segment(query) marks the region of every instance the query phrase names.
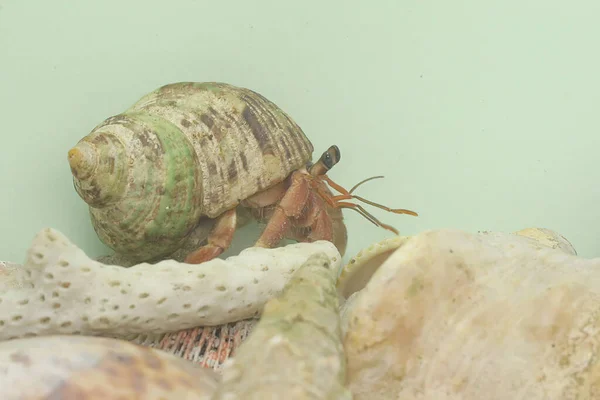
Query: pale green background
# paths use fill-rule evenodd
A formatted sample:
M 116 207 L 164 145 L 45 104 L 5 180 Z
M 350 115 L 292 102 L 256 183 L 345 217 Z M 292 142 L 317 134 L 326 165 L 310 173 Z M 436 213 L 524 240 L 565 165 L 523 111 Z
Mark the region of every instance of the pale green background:
M 315 146 L 317 156 L 333 142 L 341 147 L 342 161 L 330 175 L 348 188 L 366 176 L 384 174 L 387 178 L 367 184 L 360 192 L 372 200 L 420 212 L 419 218 L 374 212 L 407 235 L 438 228 L 513 231 L 532 226 L 552 228 L 567 237 L 583 257 L 600 256 L 597 244 L 600 231 L 599 105 L 600 97 L 600 1 L 578 1 L 359 1 L 146 1 L 0 0 L 0 49 L 1 215 L 0 260 L 22 261 L 33 235 L 44 226 L 58 228 L 93 257 L 107 252 L 92 231 L 85 205 L 74 192 L 66 157 L 68 149 L 103 119 L 119 112 L 156 87 L 175 81 L 223 81 L 255 89 L 278 104 L 301 125 Z M 349 211 L 345 213 L 350 233 L 348 256 L 390 234 Z

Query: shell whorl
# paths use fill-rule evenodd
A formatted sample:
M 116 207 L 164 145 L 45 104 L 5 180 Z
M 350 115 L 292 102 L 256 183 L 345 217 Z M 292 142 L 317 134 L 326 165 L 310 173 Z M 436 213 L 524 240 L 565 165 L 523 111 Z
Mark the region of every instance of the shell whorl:
M 87 142 L 83 141 L 70 150 L 68 154 L 69 165 L 75 178 L 81 181 L 90 177 L 97 167 L 98 159 L 95 147 Z
M 89 204 L 93 225 L 100 239 L 111 248 L 140 262 L 169 255 L 180 247 L 202 217 L 213 218 L 234 207 L 242 200 L 281 181 L 294 170 L 304 166 L 311 159 L 313 147 L 298 125 L 273 103 L 253 91 L 222 83 L 204 83 L 182 82 L 164 86 L 144 96 L 129 109 L 102 122 L 68 154 L 77 193 Z
M 115 136 L 93 134 L 79 141 L 76 146 L 69 150 L 68 159 L 74 180 L 75 189 L 82 199 L 92 207 L 100 207 L 115 201 L 119 200 L 124 184 L 123 178 L 126 173 L 127 165 L 123 164 L 118 157 L 124 150 L 122 143 Z

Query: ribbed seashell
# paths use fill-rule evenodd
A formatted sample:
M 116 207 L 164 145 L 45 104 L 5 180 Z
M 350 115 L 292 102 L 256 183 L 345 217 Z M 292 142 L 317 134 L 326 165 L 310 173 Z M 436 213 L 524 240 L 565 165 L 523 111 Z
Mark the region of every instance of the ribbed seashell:
M 137 263 L 169 255 L 183 245 L 202 217 L 214 218 L 238 205 L 240 201 L 283 180 L 293 171 L 306 165 L 312 158 L 313 146 L 298 125 L 277 106 L 256 92 L 224 83 L 205 83 L 181 82 L 164 86 L 144 96 L 125 112 L 109 118 L 97 126 L 70 151 L 68 156 L 77 193 L 89 205 L 93 226 L 101 241 L 118 253 L 125 254 Z
M 245 341 L 260 319 L 247 319 L 215 326 L 202 326 L 160 334 L 142 334 L 124 338 L 130 342 L 166 352 L 205 368 L 220 372 L 224 363 L 235 356 L 238 349 Z

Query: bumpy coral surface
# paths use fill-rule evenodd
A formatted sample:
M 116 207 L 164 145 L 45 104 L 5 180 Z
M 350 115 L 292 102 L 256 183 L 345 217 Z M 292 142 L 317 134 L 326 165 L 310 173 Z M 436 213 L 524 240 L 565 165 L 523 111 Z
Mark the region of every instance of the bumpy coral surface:
M 11 338 L 55 334 L 97 334 L 107 336 L 119 336 L 135 334 L 155 334 L 202 326 L 213 326 L 245 319 L 259 314 L 266 301 L 280 292 L 293 274 L 312 254 L 324 252 L 336 269 L 342 258 L 331 242 L 299 243 L 273 249 L 247 248 L 238 255 L 224 259 L 215 259 L 199 265 L 193 265 L 166 260 L 156 264 L 139 264 L 129 268 L 103 264 L 93 260 L 58 231 L 46 228 L 36 236 L 28 253 L 25 264 L 2 275 L 0 279 L 0 340 Z

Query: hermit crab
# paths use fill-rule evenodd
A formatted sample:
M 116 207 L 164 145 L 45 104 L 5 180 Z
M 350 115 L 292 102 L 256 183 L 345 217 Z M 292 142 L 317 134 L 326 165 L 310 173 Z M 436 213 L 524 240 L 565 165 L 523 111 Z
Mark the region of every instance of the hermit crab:
M 342 214 L 343 207 L 353 209 L 377 225 L 397 233 L 394 228 L 380 222 L 359 205 L 348 201 L 354 198 L 395 213 L 418 215 L 410 210 L 390 209 L 357 196 L 332 181 L 326 174 L 340 160 L 340 149 L 331 145 L 316 162 L 312 163 L 313 145 L 293 119 L 272 102 L 254 91 L 225 83 L 178 82 L 163 86 L 147 94 L 124 112 L 104 120 L 67 152 L 76 192 L 89 206 L 93 226 L 101 241 L 118 253 L 127 255 L 137 262 L 164 258 L 180 248 L 201 221 L 208 219 L 215 221 L 205 243 L 185 258 L 187 263 L 200 263 L 217 257 L 230 246 L 239 223 L 238 212 L 243 211 L 266 225 L 255 245 L 262 247 L 274 247 L 284 238 L 300 241 L 327 240 L 333 242 L 343 256 L 347 241 L 347 233 Z M 341 192 L 335 196 L 330 188 Z

